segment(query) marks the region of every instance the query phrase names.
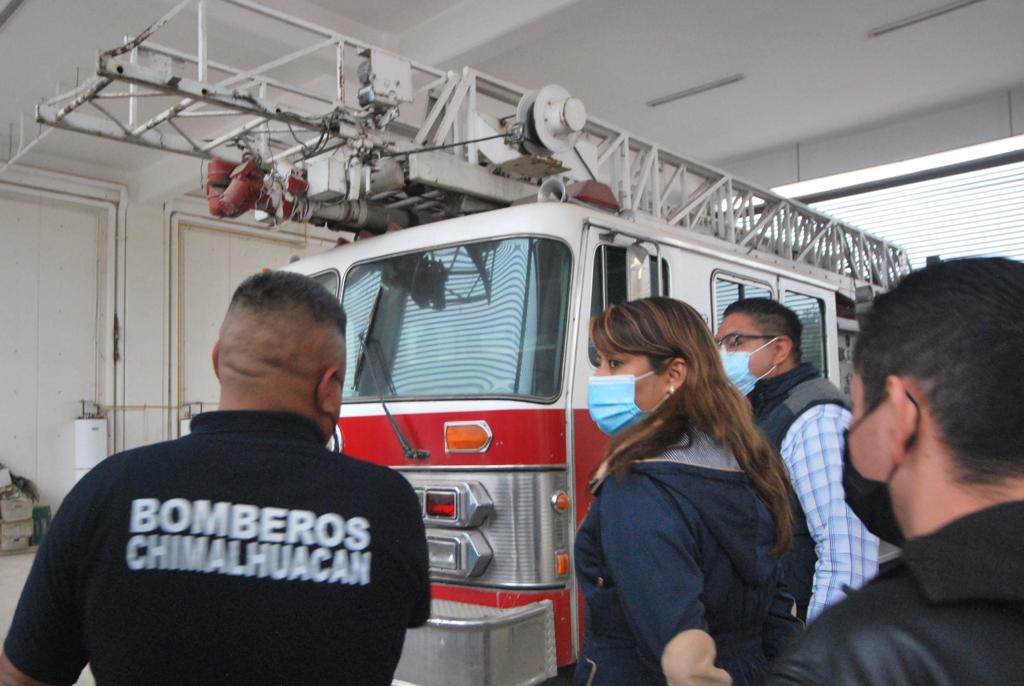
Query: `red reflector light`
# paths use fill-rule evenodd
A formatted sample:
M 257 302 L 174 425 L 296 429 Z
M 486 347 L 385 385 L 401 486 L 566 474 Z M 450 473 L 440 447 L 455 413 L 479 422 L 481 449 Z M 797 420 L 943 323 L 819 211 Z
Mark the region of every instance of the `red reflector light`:
M 428 490 L 426 494 L 426 515 L 433 518 L 452 519 L 457 519 L 457 496 L 456 492 L 452 491 Z
M 572 183 L 565 188 L 568 197 L 614 211 L 618 211 L 620 206 L 611 188 L 606 185 L 589 179 L 588 181 Z

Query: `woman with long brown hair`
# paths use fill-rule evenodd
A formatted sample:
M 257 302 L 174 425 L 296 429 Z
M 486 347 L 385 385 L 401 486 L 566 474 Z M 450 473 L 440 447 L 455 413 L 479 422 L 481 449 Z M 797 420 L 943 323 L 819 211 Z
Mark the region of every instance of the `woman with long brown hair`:
M 613 306 L 591 320 L 590 334 L 601 364 L 590 385 L 588 401 L 593 419 L 612 437 L 591 484 L 595 498 L 576 538 L 575 565 L 586 604 L 586 635 L 575 678 L 576 685 L 759 683 L 766 667 L 801 623 L 791 615 L 792 598 L 784 592 L 778 556 L 788 548 L 791 536 L 789 487 L 784 464 L 754 424 L 749 404 L 725 376 L 719 354 L 707 325 L 692 307 L 671 298 L 649 298 Z

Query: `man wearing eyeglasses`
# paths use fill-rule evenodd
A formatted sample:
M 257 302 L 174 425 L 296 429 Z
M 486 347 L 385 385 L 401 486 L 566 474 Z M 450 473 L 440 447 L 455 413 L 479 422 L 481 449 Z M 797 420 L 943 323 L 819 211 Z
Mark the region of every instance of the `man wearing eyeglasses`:
M 759 298 L 736 301 L 726 309 L 717 337 L 727 375 L 750 400 L 758 426 L 779 451 L 788 469 L 794 491 L 794 543 L 783 560 L 786 585 L 797 601 L 797 616 L 808 621 L 847 596 L 845 590 L 858 588 L 878 572 L 878 540 L 845 504 L 842 484 L 844 431 L 851 419 L 846 399 L 813 365 L 801 362 L 802 325 L 796 313 L 773 300 Z
M 813 685 L 938 684 L 1000 685 L 1021 683 L 1024 668 L 1024 548 L 1024 378 L 1020 363 L 1024 320 L 1015 314 L 1024 298 L 1024 264 L 1001 257 L 947 261 L 910 274 L 891 291 L 878 297 L 864 319 L 855 351 L 852 387 L 854 418 L 848 433 L 852 467 L 887 490 L 899 529 L 906 540 L 899 562 L 846 600 L 825 612 L 773 667 L 771 686 Z

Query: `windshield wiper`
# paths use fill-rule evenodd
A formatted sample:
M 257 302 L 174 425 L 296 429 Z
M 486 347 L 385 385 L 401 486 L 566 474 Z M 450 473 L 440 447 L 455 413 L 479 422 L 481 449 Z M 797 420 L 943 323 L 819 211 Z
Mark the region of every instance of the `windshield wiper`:
M 430 451 L 415 448 L 404 435 L 390 411 L 384 399 L 383 391 L 379 391 L 379 400 L 393 430 L 403 450 L 404 458 L 409 459 L 425 459 L 430 457 Z M 362 340 L 362 348 L 361 355 L 366 353 L 372 349 L 371 343 L 377 346 L 371 356 L 377 363 L 385 377 L 388 387 L 393 395 L 397 393 L 390 375 L 384 367 L 379 344 L 364 333 Z M 380 385 L 373 368 L 370 364 L 370 372 L 374 379 L 374 385 L 380 390 Z
M 360 340 L 361 344 L 360 349 L 353 372 L 353 388 L 361 388 L 361 379 L 366 357 L 367 341 L 374 325 L 382 296 L 383 286 L 379 285 L 375 295 L 374 300 L 367 318 L 367 321 L 360 336 Z
M 379 343 L 372 336 L 372 331 L 382 294 L 383 287 L 379 287 L 373 306 L 367 320 L 367 324 L 360 337 L 361 346 L 356 367 L 354 380 L 358 383 L 368 352 L 372 349 L 372 344 L 377 344 L 372 356 L 385 378 L 388 388 L 393 395 L 397 394 L 392 377 L 384 365 Z M 411 443 L 404 435 L 390 411 L 384 399 L 384 393 L 371 363 L 369 369 L 379 396 L 379 401 L 396 436 L 403 450 L 404 457 L 409 460 L 418 459 L 425 459 L 431 456 L 429 451 L 416 448 Z

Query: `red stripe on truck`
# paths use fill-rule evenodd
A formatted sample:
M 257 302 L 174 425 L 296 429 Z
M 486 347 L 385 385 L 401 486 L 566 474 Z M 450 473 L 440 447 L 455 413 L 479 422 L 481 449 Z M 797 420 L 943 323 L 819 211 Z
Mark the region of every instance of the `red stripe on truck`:
M 523 410 L 498 410 L 412 414 L 392 414 L 405 437 L 415 448 L 431 452 L 428 459 L 407 460 L 398 439 L 385 415 L 340 418 L 339 425 L 343 433 L 345 453 L 377 464 L 397 467 L 408 466 L 428 467 L 451 466 L 543 465 L 564 466 L 566 461 L 565 411 L 560 409 L 527 409 Z M 487 421 L 494 439 L 485 453 L 446 453 L 444 443 L 444 425 L 446 421 Z

